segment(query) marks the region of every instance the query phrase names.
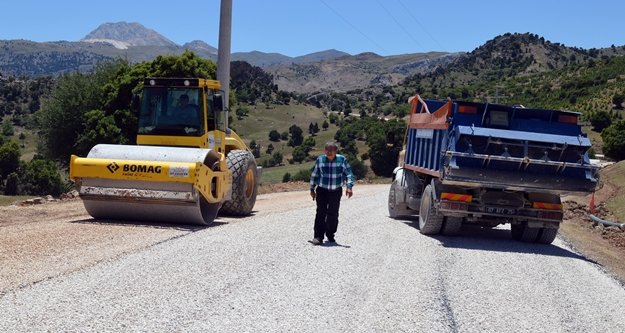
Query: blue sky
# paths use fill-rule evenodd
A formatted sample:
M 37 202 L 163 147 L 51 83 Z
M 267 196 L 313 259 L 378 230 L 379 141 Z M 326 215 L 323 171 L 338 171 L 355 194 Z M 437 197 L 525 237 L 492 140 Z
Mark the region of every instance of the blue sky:
M 623 21 L 625 2 L 612 0 L 575 1 L 535 0 L 513 1 L 498 0 L 474 1 L 451 0 L 445 1 L 387 0 L 233 0 L 233 21 L 232 52 L 245 52 L 249 51 L 276 52 L 291 56 L 297 56 L 328 49 L 336 49 L 353 54 L 370 51 L 383 55 L 390 55 L 431 51 L 469 52 L 496 36 L 509 32 L 532 32 L 550 41 L 583 48 L 597 48 L 625 45 L 625 25 Z M 55 1 L 5 0 L 0 7 L 0 39 L 25 39 L 37 41 L 79 40 L 103 23 L 124 21 L 140 23 L 179 44 L 199 39 L 217 47 L 218 42 L 219 0 L 189 1 L 127 1 L 114 0 L 94 1 L 59 0 Z

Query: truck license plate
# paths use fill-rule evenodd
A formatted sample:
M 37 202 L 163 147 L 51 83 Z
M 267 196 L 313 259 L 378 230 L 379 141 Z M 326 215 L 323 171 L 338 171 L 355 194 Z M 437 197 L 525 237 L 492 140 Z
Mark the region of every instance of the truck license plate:
M 488 213 L 504 215 L 516 215 L 516 209 L 512 208 L 498 207 L 485 207 L 485 212 Z

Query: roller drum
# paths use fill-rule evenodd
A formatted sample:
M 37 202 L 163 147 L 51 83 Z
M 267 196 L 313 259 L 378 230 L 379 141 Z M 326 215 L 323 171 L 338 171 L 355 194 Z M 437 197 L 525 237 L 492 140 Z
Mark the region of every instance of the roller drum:
M 79 190 L 87 212 L 96 219 L 131 220 L 154 222 L 206 225 L 212 223 L 222 203 L 210 204 L 195 189 L 192 183 L 165 182 L 92 178 L 82 178 L 80 183 Z M 106 145 L 102 144 L 94 147 L 89 153 L 87 158 L 168 162 L 202 162 L 210 167 L 219 160 L 219 154 L 209 149 L 140 146 Z

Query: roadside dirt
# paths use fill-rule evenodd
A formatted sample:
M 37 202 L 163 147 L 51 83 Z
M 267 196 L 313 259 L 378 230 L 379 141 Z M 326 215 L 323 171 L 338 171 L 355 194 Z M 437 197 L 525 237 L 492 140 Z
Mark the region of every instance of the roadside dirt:
M 562 197 L 565 213 L 565 220 L 560 229 L 560 235 L 574 248 L 590 259 L 601 265 L 608 272 L 623 283 L 625 283 L 625 239 L 625 231 L 615 227 L 607 227 L 596 223 L 589 219 L 591 195 L 588 195 L 571 195 Z M 595 194 L 595 211 L 593 215 L 605 220 L 614 222 L 618 220 L 606 207 L 605 202 L 610 198 L 625 195 L 624 190 L 610 182 L 610 178 L 602 176 L 599 187 Z M 622 223 L 625 221 L 617 221 Z

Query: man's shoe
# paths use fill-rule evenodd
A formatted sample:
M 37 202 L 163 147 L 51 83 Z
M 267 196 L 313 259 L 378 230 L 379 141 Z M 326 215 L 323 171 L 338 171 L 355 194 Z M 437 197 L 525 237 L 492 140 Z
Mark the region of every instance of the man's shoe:
M 310 242 L 314 245 L 320 245 L 324 242 L 322 240 L 317 238 L 313 238 Z
M 328 237 L 327 241 L 330 242 L 335 243 L 336 242 L 334 237 Z

